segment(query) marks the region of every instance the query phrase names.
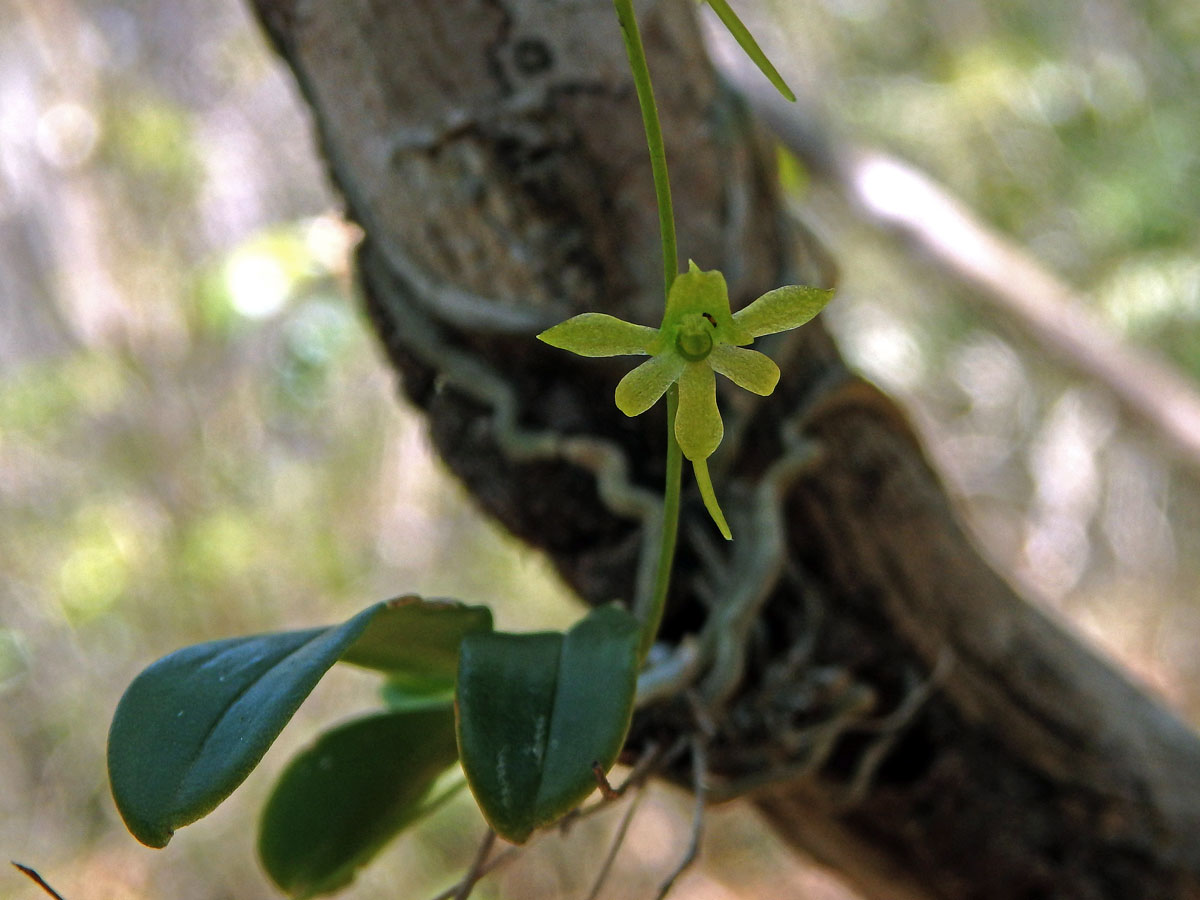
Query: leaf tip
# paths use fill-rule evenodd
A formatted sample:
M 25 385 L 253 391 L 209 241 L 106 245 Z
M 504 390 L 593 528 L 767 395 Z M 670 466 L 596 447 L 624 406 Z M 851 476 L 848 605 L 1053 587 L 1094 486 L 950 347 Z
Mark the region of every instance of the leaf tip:
M 173 837 L 175 832 L 174 828 L 148 826 L 148 823 L 134 823 L 126 819 L 125 824 L 131 835 L 140 843 L 152 849 L 162 849 L 166 847 Z

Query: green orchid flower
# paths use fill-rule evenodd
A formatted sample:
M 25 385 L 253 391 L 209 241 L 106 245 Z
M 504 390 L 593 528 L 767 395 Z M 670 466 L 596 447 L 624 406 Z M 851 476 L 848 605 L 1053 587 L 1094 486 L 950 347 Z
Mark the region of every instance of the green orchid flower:
M 628 373 L 615 388 L 616 406 L 629 417 L 641 414 L 655 404 L 672 385 L 678 384 L 679 402 L 674 433 L 684 456 L 692 462 L 703 499 L 723 535 L 729 540 L 730 532 L 717 504 L 705 462 L 723 440 L 723 425 L 716 399 L 715 373 L 720 373 L 742 387 L 763 396 L 771 395 L 781 375 L 775 363 L 762 353 L 744 348 L 758 337 L 799 327 L 814 318 L 830 300 L 833 291 L 804 286 L 785 286 L 769 292 L 736 313 L 731 313 L 726 281 L 720 271 L 703 271 L 689 260 L 689 271 L 674 278 L 661 325 L 658 329 L 631 323 L 603 313 L 583 313 L 542 332 L 537 338 L 550 345 L 582 356 L 649 355 L 650 359 Z

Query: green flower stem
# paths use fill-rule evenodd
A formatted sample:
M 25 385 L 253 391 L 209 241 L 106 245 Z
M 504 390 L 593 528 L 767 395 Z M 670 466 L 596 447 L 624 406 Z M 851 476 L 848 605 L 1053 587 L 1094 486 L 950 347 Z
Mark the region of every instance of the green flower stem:
M 668 439 L 663 517 L 660 539 L 660 552 L 653 593 L 648 604 L 637 610 L 637 616 L 642 623 L 642 632 L 639 647 L 639 661 L 644 662 L 657 634 L 665 610 L 677 539 L 680 504 L 682 468 L 682 452 L 675 436 L 675 422 L 678 406 L 678 385 L 672 385 L 667 392 L 667 423 Z
M 664 143 L 647 62 L 631 0 L 613 0 L 631 67 L 642 116 L 651 163 L 660 223 L 666 295 L 668 296 L 678 270 L 677 245 Z
M 631 0 L 613 0 L 628 56 L 641 111 L 650 158 L 658 210 L 662 247 L 665 291 L 663 299 L 669 298 L 678 270 L 678 251 L 664 141 L 659 120 L 647 61 Z M 665 610 L 677 540 L 682 472 L 682 452 L 677 440 L 675 430 L 679 388 L 673 384 L 667 392 L 667 421 L 668 437 L 663 516 L 660 538 L 660 552 L 653 593 L 647 608 L 636 610 L 643 627 L 639 648 L 639 660 L 644 662 L 657 634 Z

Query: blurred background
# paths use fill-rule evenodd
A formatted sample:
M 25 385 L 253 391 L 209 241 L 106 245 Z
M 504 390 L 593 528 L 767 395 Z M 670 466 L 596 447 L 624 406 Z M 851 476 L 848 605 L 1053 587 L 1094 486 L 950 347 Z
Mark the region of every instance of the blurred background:
M 275 897 L 254 859 L 253 824 L 273 776 L 316 727 L 374 702 L 371 678 L 346 672 L 327 678 L 256 774 L 216 814 L 180 832 L 166 851 L 148 851 L 127 835 L 113 809 L 103 771 L 109 716 L 126 683 L 148 662 L 186 643 L 263 630 L 337 622 L 379 598 L 412 591 L 495 604 L 502 627 L 563 626 L 577 610 L 541 560 L 489 526 L 432 458 L 420 420 L 404 407 L 356 304 L 347 257 L 355 236 L 340 220 L 295 88 L 243 7 L 233 1 L 152 3 L 135 0 L 0 0 L 0 852 L 39 870 L 69 900 Z M 841 134 L 908 160 L 1081 293 L 1091 312 L 1126 341 L 1155 351 L 1195 382 L 1200 367 L 1200 5 L 1170 1 L 774 0 L 754 20 L 777 64 Z M 1106 389 L 1045 358 L 1014 321 L 978 306 L 963 283 L 875 226 L 839 192 L 781 153 L 781 170 L 798 212 L 839 259 L 843 288 L 825 317 L 850 361 L 908 405 L 985 553 L 1034 600 L 1068 619 L 1192 722 L 1200 722 L 1200 466 L 1166 452 L 1160 435 L 1129 419 Z M 788 856 L 746 810 L 711 812 L 703 866 L 685 877 L 677 897 L 847 896 L 831 880 Z M 447 886 L 467 863 L 484 826 L 464 797 L 369 867 L 346 897 L 421 897 Z M 542 842 L 477 892 L 479 897 L 584 896 L 619 811 Z M 690 799 L 663 789 L 642 805 L 607 895 L 648 896 L 687 846 Z M 0 897 L 37 898 L 41 892 L 14 870 L 0 876 Z

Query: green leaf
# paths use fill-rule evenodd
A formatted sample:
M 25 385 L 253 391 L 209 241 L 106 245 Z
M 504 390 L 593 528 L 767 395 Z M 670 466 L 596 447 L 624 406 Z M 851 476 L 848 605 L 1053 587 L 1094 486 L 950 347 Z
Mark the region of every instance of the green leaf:
M 592 312 L 575 316 L 539 334 L 537 338 L 554 347 L 572 352 L 585 357 L 599 357 L 621 355 L 643 355 L 647 353 L 647 347 L 657 336 L 657 329 L 631 323 L 606 314 Z
M 824 309 L 833 296 L 834 291 L 808 286 L 791 285 L 778 288 L 765 294 L 735 314 L 733 320 L 755 337 L 781 332 L 806 324 Z
M 380 693 L 381 700 L 389 709 L 397 711 L 424 709 L 433 706 L 441 706 L 453 704 L 454 698 L 453 684 L 448 689 L 440 678 L 429 680 L 425 682 L 408 678 L 388 680 L 381 686 Z
M 747 55 L 767 78 L 787 100 L 794 102 L 796 98 L 792 91 L 758 45 L 756 41 L 725 0 L 706 0 Z
M 487 607 L 466 605 L 456 600 L 407 595 L 388 601 L 388 615 L 375 618 L 342 657 L 343 662 L 386 672 L 391 685 L 398 689 L 408 684 L 411 693 L 429 693 L 452 691 L 457 670 L 459 645 L 466 634 L 493 630 L 492 612 Z
M 388 679 L 381 688 L 382 699 L 391 710 L 409 710 L 452 704 L 457 670 L 459 645 L 466 634 L 493 630 L 492 610 L 482 606 L 467 606 L 456 600 L 440 598 L 423 599 L 413 594 L 390 601 L 392 611 L 388 616 L 375 619 L 343 657 L 341 661 L 387 672 Z
M 404 828 L 432 811 L 458 789 L 433 791 L 438 778 L 457 760 L 453 707 L 448 705 L 414 712 L 388 712 L 352 721 L 326 733 L 294 759 L 284 771 L 264 809 L 259 835 L 259 855 L 268 874 L 282 890 L 293 897 L 310 897 L 339 890 L 353 880 L 356 870 L 364 865 Z
M 463 640 L 457 694 L 459 748 L 468 783 L 488 822 L 502 837 L 522 844 L 535 829 L 553 822 L 582 802 L 595 789 L 594 762 L 607 770 L 616 760 L 629 726 L 635 691 L 639 626 L 636 618 L 616 605 L 596 609 L 565 633 L 506 634 L 498 633 L 470 635 Z
M 407 672 L 414 667 L 413 658 L 428 659 L 419 630 L 398 635 L 395 625 L 401 621 L 413 624 L 415 600 L 406 599 L 376 604 L 341 625 L 229 639 L 187 647 L 157 661 L 136 677 L 118 704 L 108 736 L 108 769 L 114 800 L 128 828 L 137 839 L 152 847 L 166 846 L 176 828 L 191 823 L 211 811 L 245 779 L 326 671 L 343 656 L 385 671 Z M 462 606 L 434 603 L 442 616 L 463 620 Z M 447 628 L 433 637 L 444 649 L 455 633 Z M 386 636 L 397 639 L 398 648 L 389 653 L 380 649 Z M 480 616 L 471 614 L 476 628 L 482 627 Z

